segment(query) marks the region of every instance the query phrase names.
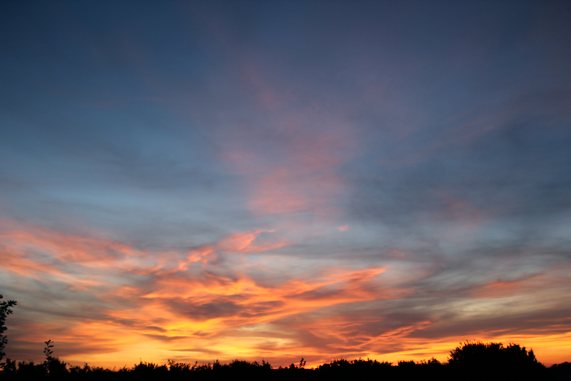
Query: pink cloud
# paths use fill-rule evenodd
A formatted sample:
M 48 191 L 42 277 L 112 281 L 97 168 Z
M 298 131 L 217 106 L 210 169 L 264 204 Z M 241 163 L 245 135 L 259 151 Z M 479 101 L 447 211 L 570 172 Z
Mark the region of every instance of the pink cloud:
M 218 243 L 217 247 L 222 250 L 230 252 L 247 253 L 257 253 L 275 250 L 285 247 L 287 245 L 286 241 L 273 239 L 267 242 L 262 242 L 260 238 L 261 234 L 271 234 L 275 231 L 271 230 L 258 229 L 253 231 L 233 234 L 225 238 Z

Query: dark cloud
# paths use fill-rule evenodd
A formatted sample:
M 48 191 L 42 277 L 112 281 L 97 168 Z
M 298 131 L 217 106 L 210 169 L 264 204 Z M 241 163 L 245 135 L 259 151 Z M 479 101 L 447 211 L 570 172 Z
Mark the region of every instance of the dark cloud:
M 232 316 L 236 315 L 240 312 L 240 307 L 234 303 L 230 301 L 221 300 L 214 302 L 199 304 L 194 303 L 190 300 L 169 300 L 168 303 L 169 307 L 179 314 L 188 318 L 200 320 Z

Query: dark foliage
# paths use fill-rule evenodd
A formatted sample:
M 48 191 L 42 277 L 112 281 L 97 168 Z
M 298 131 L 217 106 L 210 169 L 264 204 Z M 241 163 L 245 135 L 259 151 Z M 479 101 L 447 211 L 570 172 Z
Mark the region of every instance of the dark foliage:
M 13 300 L 7 300 L 3 301 L 3 295 L 0 295 L 0 369 L 4 366 L 3 360 L 5 356 L 5 348 L 8 341 L 5 333 L 7 329 L 6 322 L 7 316 L 13 312 L 12 309 L 18 303 Z
M 1 381 L 32 380 L 108 381 L 181 380 L 206 381 L 237 380 L 260 381 L 264 380 L 279 381 L 371 380 L 550 380 L 558 381 L 571 380 L 571 364 L 565 363 L 546 368 L 537 361 L 532 351 L 515 344 L 503 345 L 499 343 L 465 343 L 451 351 L 449 363 L 441 363 L 434 359 L 420 362 L 402 361 L 395 365 L 370 359 L 348 360 L 340 359 L 321 365 L 314 369 L 307 369 L 303 358 L 296 364 L 285 367 L 274 368 L 267 362 L 250 362 L 236 360 L 225 365 L 217 361 L 210 364 L 190 364 L 171 361 L 164 365 L 142 362 L 131 367 L 114 370 L 88 366 L 69 366 L 54 355 L 53 342 L 48 339 L 44 352 L 46 358 L 44 363 L 16 362 L 8 360 L 0 377 Z
M 67 364 L 54 356 L 54 343 L 51 339 L 44 342 L 45 346 L 43 351 L 45 358 L 43 365 L 45 369 L 45 374 L 51 379 L 60 379 L 66 376 L 68 372 L 67 369 Z
M 506 380 L 515 379 L 536 378 L 544 374 L 544 366 L 538 362 L 532 350 L 527 351 L 525 347 L 521 347 L 516 344 L 510 344 L 506 346 L 500 343 L 495 343 L 467 342 L 451 351 L 450 356 L 449 365 L 452 371 L 459 375 L 464 374 L 464 379 L 471 380 L 477 380 L 485 378 L 494 377 Z

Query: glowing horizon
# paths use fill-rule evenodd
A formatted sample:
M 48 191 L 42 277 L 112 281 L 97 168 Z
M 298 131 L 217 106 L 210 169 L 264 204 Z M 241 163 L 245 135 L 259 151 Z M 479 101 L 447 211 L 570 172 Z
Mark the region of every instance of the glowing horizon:
M 0 294 L 19 303 L 8 320 L 8 358 L 41 361 L 44 340 L 54 339 L 56 355 L 67 362 L 119 367 L 139 362 L 263 360 L 283 366 L 304 358 L 310 366 L 340 358 L 369 358 L 392 362 L 436 358 L 444 362 L 450 350 L 466 340 L 512 342 L 532 349 L 544 365 L 571 360 L 571 95 L 569 2 L 438 3 L 348 2 L 251 2 L 78 4 L 66 1 L 56 4 L 1 4 L 0 14 Z

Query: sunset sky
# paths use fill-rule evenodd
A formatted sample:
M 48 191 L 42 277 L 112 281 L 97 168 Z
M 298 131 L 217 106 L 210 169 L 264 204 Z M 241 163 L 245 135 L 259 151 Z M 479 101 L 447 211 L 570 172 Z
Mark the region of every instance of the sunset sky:
M 94 1 L 4 1 L 0 3 L 0 294 L 19 303 L 8 320 L 8 358 L 41 361 L 44 340 L 55 340 L 55 354 L 67 362 L 120 367 L 142 361 L 268 360 L 275 365 L 287 365 L 304 357 L 310 365 L 338 358 L 371 358 L 388 361 L 446 358 L 448 351 L 466 339 L 514 342 L 532 348 L 545 365 L 571 359 L 571 1 Z

